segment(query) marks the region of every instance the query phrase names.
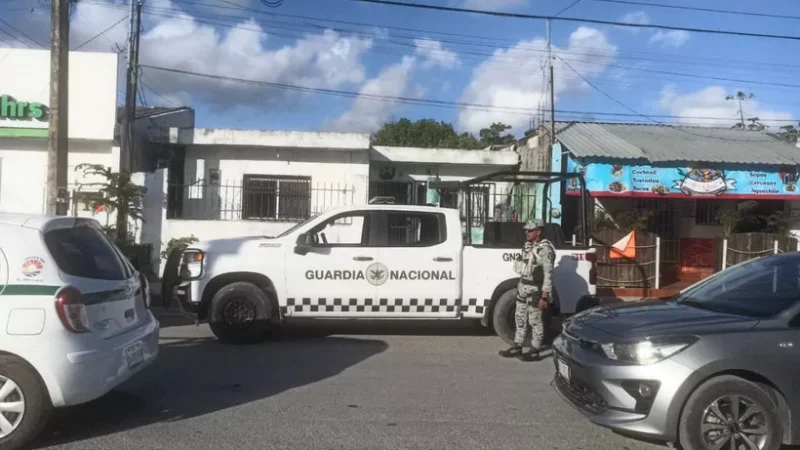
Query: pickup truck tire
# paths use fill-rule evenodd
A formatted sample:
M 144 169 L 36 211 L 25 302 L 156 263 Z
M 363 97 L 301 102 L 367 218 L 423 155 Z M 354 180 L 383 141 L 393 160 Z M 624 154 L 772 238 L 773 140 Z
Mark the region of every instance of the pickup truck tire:
M 3 401 L 17 404 L 23 410 L 19 413 L 6 413 L 6 419 L 14 428 L 10 433 L 0 439 L 0 450 L 13 450 L 27 447 L 41 432 L 48 420 L 52 409 L 52 405 L 47 391 L 35 370 L 25 361 L 15 356 L 5 354 L 0 356 L 0 386 L 12 391 Z M 14 388 L 5 385 L 10 382 Z
M 269 329 L 270 320 L 273 314 L 271 304 L 265 292 L 257 286 L 248 282 L 234 282 L 221 288 L 212 298 L 209 311 L 209 325 L 215 336 L 223 343 L 237 345 L 258 343 L 264 340 Z
M 502 294 L 498 299 L 493 309 L 492 325 L 497 335 L 510 346 L 514 343 L 514 338 L 516 330 L 515 319 L 517 289 L 515 288 Z M 522 345 L 530 347 L 530 332 Z

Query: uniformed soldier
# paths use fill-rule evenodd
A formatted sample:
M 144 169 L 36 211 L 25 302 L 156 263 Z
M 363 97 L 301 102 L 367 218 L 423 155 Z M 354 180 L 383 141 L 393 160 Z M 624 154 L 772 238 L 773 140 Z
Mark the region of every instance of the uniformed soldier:
M 514 262 L 514 270 L 521 276 L 517 286 L 517 298 L 515 316 L 516 330 L 514 344 L 509 349 L 501 351 L 500 355 L 506 357 L 516 357 L 529 361 L 537 361 L 540 357 L 539 353 L 545 333 L 545 326 L 544 319 L 547 308 L 552 304 L 552 278 L 555 262 L 555 248 L 549 241 L 541 236 L 543 224 L 541 220 L 536 219 L 525 223 L 526 240 L 522 252 L 522 257 Z M 527 334 L 527 325 L 531 325 L 532 331 L 531 352 L 524 355 L 522 346 Z

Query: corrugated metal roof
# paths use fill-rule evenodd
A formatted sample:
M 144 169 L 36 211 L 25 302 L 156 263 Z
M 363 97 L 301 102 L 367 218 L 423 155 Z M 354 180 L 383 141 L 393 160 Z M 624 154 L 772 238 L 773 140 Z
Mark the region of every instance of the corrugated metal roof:
M 625 159 L 643 159 L 652 163 L 667 162 L 704 162 L 711 163 L 789 165 L 800 164 L 800 149 L 761 132 L 719 128 L 638 124 L 569 122 L 556 122 L 557 139 L 576 157 L 591 157 Z

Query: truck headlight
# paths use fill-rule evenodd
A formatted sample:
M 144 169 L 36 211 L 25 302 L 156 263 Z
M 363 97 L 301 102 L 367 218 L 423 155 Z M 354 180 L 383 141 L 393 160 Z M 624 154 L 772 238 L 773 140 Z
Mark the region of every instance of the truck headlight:
M 668 336 L 670 337 L 650 338 L 634 342 L 618 342 L 601 344 L 601 349 L 604 356 L 610 359 L 630 363 L 644 365 L 657 363 L 674 355 L 682 351 L 697 341 L 697 336 Z
M 181 256 L 181 263 L 179 269 L 179 277 L 184 280 L 197 278 L 201 276 L 203 272 L 205 259 L 205 255 L 203 251 L 195 249 L 186 249 Z

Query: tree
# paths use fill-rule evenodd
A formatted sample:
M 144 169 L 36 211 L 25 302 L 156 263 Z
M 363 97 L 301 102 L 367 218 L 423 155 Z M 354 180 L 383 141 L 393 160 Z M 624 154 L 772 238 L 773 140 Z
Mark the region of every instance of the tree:
M 512 127 L 501 123 L 494 123 L 490 127 L 480 130 L 480 140 L 469 132 L 457 133 L 452 124 L 432 119 L 421 119 L 413 122 L 405 117 L 396 121 L 385 123 L 373 136 L 373 145 L 401 146 L 431 148 L 483 149 L 493 145 L 513 144 L 516 140 L 512 134 L 502 134 Z
M 92 201 L 90 208 L 97 210 L 101 208 L 105 211 L 110 212 L 119 210 L 121 205 L 126 205 L 128 218 L 135 220 L 144 220 L 142 214 L 143 197 L 146 192 L 146 188 L 135 184 L 128 179 L 124 184 L 122 180 L 122 175 L 116 172 L 112 172 L 111 168 L 98 164 L 88 164 L 84 163 L 77 166 L 74 170 L 83 172 L 84 177 L 100 178 L 104 181 L 81 183 L 80 188 L 87 186 L 100 187 L 97 191 L 100 196 Z M 117 233 L 114 228 L 108 227 L 107 232 L 121 248 L 132 245 L 131 237 L 127 229 L 124 233 Z
M 517 138 L 510 134 L 501 134 L 504 132 L 512 128 L 511 126 L 498 122 L 492 124 L 489 128 L 482 129 L 479 134 L 481 139 L 481 143 L 484 147 L 488 147 L 492 145 L 509 145 L 515 143 Z
M 792 144 L 796 144 L 800 135 L 800 130 L 793 125 L 787 125 L 780 128 L 782 131 L 775 134 L 775 138 L 776 137 Z

